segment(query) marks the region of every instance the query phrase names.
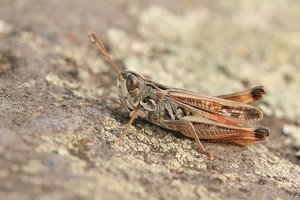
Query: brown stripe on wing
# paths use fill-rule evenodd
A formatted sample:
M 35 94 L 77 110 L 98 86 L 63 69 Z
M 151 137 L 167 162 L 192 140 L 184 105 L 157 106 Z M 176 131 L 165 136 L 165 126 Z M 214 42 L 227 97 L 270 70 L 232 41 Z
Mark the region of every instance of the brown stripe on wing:
M 224 141 L 229 141 L 237 143 L 242 145 L 246 145 L 246 144 L 265 140 L 269 135 L 269 130 L 265 128 L 259 127 L 260 128 L 242 127 L 228 125 L 212 121 L 212 120 L 196 117 L 191 116 L 188 116 L 181 119 L 183 120 L 167 120 L 165 123 L 168 125 L 173 126 L 174 130 L 180 131 L 185 135 L 189 137 L 193 137 L 192 129 L 188 126 L 186 126 L 187 122 L 192 123 L 195 130 L 197 134 L 200 139 L 207 139 L 211 141 L 217 141 L 215 142 Z
M 208 140 L 210 141 L 213 142 L 219 142 L 226 141 L 235 143 L 243 146 L 252 144 L 259 141 L 264 141 L 269 135 L 269 130 L 265 128 L 258 128 L 254 130 L 254 134 L 248 135 L 241 135 L 218 138 Z
M 208 114 L 208 118 L 216 121 L 222 123 L 229 125 L 237 126 L 241 126 L 242 125 L 234 121 L 228 119 L 222 116 L 216 114 L 210 113 L 206 113 Z M 194 115 L 192 116 L 196 116 L 198 115 Z
M 256 86 L 258 87 L 251 88 L 251 89 L 240 92 L 233 93 L 231 94 L 222 95 L 216 96 L 219 98 L 226 99 L 232 101 L 247 103 L 251 103 L 257 101 L 261 99 L 265 93 L 263 86 Z
M 200 118 L 206 118 L 206 119 L 215 121 L 221 123 L 234 126 L 241 126 L 241 124 L 232 119 L 229 119 L 225 117 L 218 114 L 213 113 L 202 110 L 194 107 L 185 103 L 179 101 L 172 98 L 166 97 L 167 100 L 174 102 L 180 106 L 185 112 L 186 113 L 190 113 L 187 115 Z
M 183 90 L 171 89 L 166 95 L 169 99 L 173 99 L 193 107 L 212 113 L 224 116 L 224 117 L 232 119 L 239 122 L 249 122 L 247 123 L 254 122 L 260 120 L 263 116 L 262 111 L 258 108 L 252 105 L 247 104 L 214 97 L 207 96 L 192 92 Z

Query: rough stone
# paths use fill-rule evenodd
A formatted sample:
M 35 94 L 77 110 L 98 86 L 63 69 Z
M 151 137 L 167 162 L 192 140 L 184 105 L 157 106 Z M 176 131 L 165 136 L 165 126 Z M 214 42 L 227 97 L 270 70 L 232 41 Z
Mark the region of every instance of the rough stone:
M 35 0 L 21 1 L 1 0 L 0 5 L 0 187 L 0 196 L 6 199 L 175 199 L 300 199 L 300 162 L 293 146 L 294 134 L 281 134 L 285 123 L 298 128 L 300 116 L 299 89 L 299 25 L 294 21 L 300 17 L 298 10 L 300 2 L 290 0 L 236 1 L 232 0 L 224 1 L 125 1 L 121 0 L 84 2 L 80 1 L 39 1 Z M 271 133 L 268 141 L 245 148 L 227 143 L 203 143 L 216 157 L 211 161 L 199 153 L 193 140 L 141 120 L 136 120 L 122 144 L 114 143 L 129 119 L 128 115 L 120 105 L 117 97 L 114 72 L 94 48 L 86 35 L 88 31 L 93 31 L 102 38 L 113 58 L 122 69 L 126 68 L 148 76 L 160 83 L 213 95 L 233 92 L 257 85 L 264 85 L 268 92 L 265 99 L 260 104 L 267 116 L 260 124 L 270 127 Z

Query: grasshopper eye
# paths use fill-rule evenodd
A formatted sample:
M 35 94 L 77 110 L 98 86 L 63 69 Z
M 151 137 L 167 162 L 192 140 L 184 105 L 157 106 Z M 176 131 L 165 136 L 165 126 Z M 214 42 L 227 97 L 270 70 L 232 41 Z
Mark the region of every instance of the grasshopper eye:
M 138 83 L 139 83 L 137 78 L 133 75 L 132 74 L 128 74 L 127 78 L 126 79 L 126 87 L 128 91 L 131 91 L 137 88 L 138 87 Z

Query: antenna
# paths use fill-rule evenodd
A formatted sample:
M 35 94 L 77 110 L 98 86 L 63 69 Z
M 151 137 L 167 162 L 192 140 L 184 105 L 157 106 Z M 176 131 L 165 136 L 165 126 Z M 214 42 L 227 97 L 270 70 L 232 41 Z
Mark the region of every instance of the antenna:
M 98 40 L 96 36 L 92 33 L 88 33 L 88 35 L 91 40 L 97 47 L 104 56 L 106 59 L 114 69 L 118 76 L 119 76 L 119 80 L 124 80 L 124 79 L 121 74 L 120 71 L 114 62 L 109 55 L 109 54 L 105 48 L 101 41 Z

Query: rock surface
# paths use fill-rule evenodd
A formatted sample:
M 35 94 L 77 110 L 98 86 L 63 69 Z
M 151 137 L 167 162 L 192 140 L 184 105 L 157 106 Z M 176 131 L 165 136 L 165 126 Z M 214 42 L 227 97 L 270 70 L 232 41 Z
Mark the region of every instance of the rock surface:
M 300 195 L 300 163 L 295 154 L 299 151 L 300 95 L 299 71 L 300 31 L 298 23 L 300 2 L 279 0 L 248 1 L 163 1 L 94 1 L 67 0 L 62 2 L 29 0 L 25 3 L 21 1 L 1 0 L 0 5 L 0 179 L 0 196 L 6 199 L 285 199 L 298 199 Z M 123 144 L 117 146 L 114 142 L 128 121 L 128 114 L 119 106 L 113 71 L 95 49 L 87 37 L 87 31 L 93 31 L 103 39 L 117 64 L 122 68 L 130 69 L 146 75 L 161 83 L 213 95 L 233 92 L 257 85 L 264 85 L 268 92 L 265 99 L 259 104 L 267 114 L 261 124 L 270 128 L 271 134 L 267 142 L 244 148 L 230 144 L 202 143 L 216 156 L 212 162 L 199 154 L 193 141 L 177 133 L 165 130 L 142 120 L 137 120 L 130 129 L 128 135 Z

